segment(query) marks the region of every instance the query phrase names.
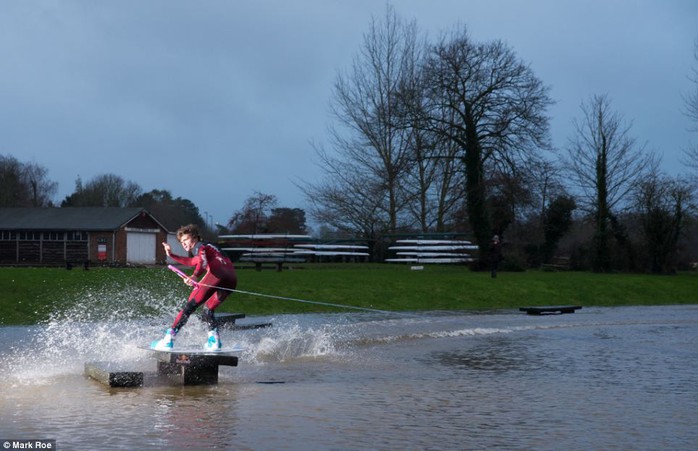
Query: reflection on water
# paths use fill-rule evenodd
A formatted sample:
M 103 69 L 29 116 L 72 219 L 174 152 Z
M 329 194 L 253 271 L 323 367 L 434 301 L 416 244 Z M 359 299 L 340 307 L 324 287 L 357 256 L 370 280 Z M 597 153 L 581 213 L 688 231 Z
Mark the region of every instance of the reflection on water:
M 442 365 L 477 371 L 488 371 L 501 373 L 510 371 L 534 370 L 544 362 L 535 355 L 531 355 L 523 341 L 511 336 L 492 337 L 486 341 L 476 343 L 475 346 L 453 351 L 435 352 L 430 355 L 431 362 Z M 425 363 L 429 363 L 429 359 Z
M 218 386 L 148 386 L 140 388 L 108 388 L 82 375 L 85 361 L 108 360 L 151 368 L 155 365 L 139 347 L 161 333 L 162 318 L 126 322 L 122 314 L 98 321 L 74 311 L 39 327 L 0 327 L 0 439 L 54 438 L 61 449 L 181 449 L 206 447 L 228 449 L 307 449 L 311 444 L 314 449 L 484 449 L 497 447 L 531 449 L 691 449 L 698 438 L 695 414 L 698 410 L 698 306 L 582 309 L 571 315 L 536 317 L 511 311 L 486 314 L 434 312 L 406 316 L 369 314 L 295 315 L 261 319 L 275 323 L 273 328 L 223 334 L 223 339 L 246 346 L 238 367 L 222 367 Z M 206 332 L 194 319 L 182 337 L 182 345 L 201 341 Z

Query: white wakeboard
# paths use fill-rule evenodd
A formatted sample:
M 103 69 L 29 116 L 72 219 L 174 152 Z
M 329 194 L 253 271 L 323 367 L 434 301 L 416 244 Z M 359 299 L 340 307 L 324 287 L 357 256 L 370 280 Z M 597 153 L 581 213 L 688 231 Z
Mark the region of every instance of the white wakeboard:
M 229 346 L 225 346 L 218 350 L 206 350 L 203 346 L 199 347 L 195 346 L 187 346 L 179 347 L 175 346 L 174 348 L 168 350 L 154 349 L 149 345 L 138 346 L 139 349 L 154 352 L 159 352 L 173 354 L 205 355 L 227 355 L 246 351 L 247 349 L 237 345 Z

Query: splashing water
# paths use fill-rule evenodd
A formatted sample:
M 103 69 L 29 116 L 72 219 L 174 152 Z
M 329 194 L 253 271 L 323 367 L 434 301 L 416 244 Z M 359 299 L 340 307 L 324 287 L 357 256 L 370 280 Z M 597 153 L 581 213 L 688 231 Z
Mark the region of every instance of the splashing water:
M 97 290 L 87 290 L 79 295 L 79 302 L 68 310 L 53 313 L 48 320 L 36 326 L 21 328 L 0 328 L 0 365 L 11 384 L 48 384 L 55 377 L 82 374 L 85 362 L 96 361 L 125 362 L 149 362 L 150 355 L 138 347 L 147 346 L 152 340 L 160 338 L 175 316 L 182 302 L 181 297 L 174 294 L 163 295 L 167 290 L 126 287 L 114 284 Z M 272 328 L 243 331 L 221 330 L 223 345 L 237 345 L 247 350 L 240 357 L 244 365 L 264 365 L 270 363 L 312 359 L 347 359 L 357 355 L 365 347 L 411 340 L 508 333 L 514 328 L 480 327 L 464 327 L 460 315 L 433 312 L 425 315 L 391 316 L 362 313 L 286 315 L 264 319 L 275 324 Z M 206 327 L 195 313 L 179 334 L 174 348 L 203 345 L 206 339 Z
M 16 384 L 49 384 L 55 377 L 82 374 L 85 362 L 96 361 L 125 362 L 150 360 L 149 354 L 140 348 L 161 337 L 177 313 L 182 303 L 181 297 L 174 295 L 162 295 L 163 289 L 152 290 L 121 286 L 116 284 L 96 290 L 86 290 L 78 295 L 79 302 L 71 302 L 72 308 L 55 312 L 45 321 L 36 326 L 0 328 L 0 365 L 7 376 L 6 381 Z M 300 317 L 289 316 L 274 320 L 276 327 L 252 332 L 221 331 L 224 346 L 236 344 L 248 350 L 242 356 L 245 361 L 254 364 L 298 358 L 325 356 L 336 353 L 336 342 L 340 337 L 329 326 L 320 324 L 301 325 Z M 176 346 L 185 347 L 203 345 L 207 337 L 204 325 L 195 312 L 178 336 Z
M 250 356 L 252 361 L 259 363 L 270 361 L 277 361 L 282 362 L 299 358 L 315 358 L 341 354 L 339 346 L 344 332 L 334 326 L 324 325 L 303 325 L 295 318 L 289 319 L 278 319 L 273 330 L 261 337 L 259 341 L 253 345 L 254 353 Z
M 98 290 L 90 290 L 79 295 L 79 302 L 73 307 L 65 311 L 54 312 L 47 321 L 27 328 L 4 328 L 21 337 L 11 337 L 10 353 L 3 360 L 3 365 L 7 365 L 9 377 L 19 383 L 46 383 L 56 376 L 81 373 L 85 362 L 105 360 L 114 361 L 137 360 L 143 356 L 136 346 L 145 344 L 147 338 L 159 334 L 165 317 L 171 316 L 176 309 L 178 299 L 160 297 L 144 289 L 104 287 Z M 150 317 L 144 315 L 144 305 L 148 305 L 146 311 L 152 312 Z

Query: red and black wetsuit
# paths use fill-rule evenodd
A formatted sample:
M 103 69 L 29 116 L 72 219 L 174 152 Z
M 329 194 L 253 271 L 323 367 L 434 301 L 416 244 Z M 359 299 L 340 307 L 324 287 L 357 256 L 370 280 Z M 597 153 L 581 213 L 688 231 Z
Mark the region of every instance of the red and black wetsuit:
M 186 257 L 170 254 L 171 258 L 181 264 L 195 267 L 193 276 L 198 278 L 205 273 L 191 293 L 188 300 L 175 318 L 172 328 L 175 333 L 185 325 L 189 317 L 200 304 L 204 303 L 204 309 L 202 313 L 203 320 L 207 323 L 210 331 L 217 327 L 214 311 L 237 286 L 237 278 L 234 266 L 230 259 L 215 246 L 209 243 L 197 242 L 192 251 L 193 257 Z

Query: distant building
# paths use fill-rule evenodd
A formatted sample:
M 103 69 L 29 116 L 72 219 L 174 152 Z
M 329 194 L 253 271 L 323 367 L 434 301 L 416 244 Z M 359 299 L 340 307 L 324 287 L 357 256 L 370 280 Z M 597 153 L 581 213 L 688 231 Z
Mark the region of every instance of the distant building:
M 172 238 L 166 228 L 144 208 L 65 207 L 61 208 L 0 208 L 0 265 L 31 265 L 95 264 L 153 264 L 165 262 L 166 257 L 160 243 Z

